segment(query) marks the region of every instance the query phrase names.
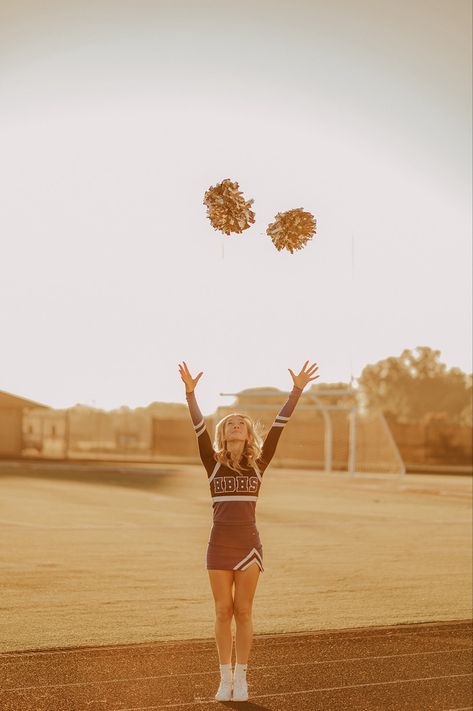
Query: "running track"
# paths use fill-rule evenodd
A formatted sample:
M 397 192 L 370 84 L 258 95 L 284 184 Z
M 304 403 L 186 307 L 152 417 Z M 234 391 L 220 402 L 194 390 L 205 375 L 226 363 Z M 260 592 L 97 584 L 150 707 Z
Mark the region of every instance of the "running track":
M 0 710 L 5 711 L 152 711 L 163 709 L 174 711 L 203 711 L 220 708 L 278 711 L 431 711 L 464 711 L 472 709 L 472 621 L 461 621 L 321 631 L 306 633 L 254 636 L 247 676 L 250 697 L 248 702 L 216 702 L 213 697 L 219 682 L 218 661 L 214 639 L 4 653 L 0 655 Z

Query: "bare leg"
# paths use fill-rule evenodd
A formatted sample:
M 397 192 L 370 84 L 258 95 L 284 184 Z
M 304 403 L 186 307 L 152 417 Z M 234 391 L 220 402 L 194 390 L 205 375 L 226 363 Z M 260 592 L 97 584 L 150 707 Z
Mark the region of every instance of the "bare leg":
M 252 605 L 255 592 L 260 573 L 260 568 L 256 563 L 252 563 L 245 571 L 234 571 L 235 579 L 234 616 L 235 616 L 236 628 L 235 647 L 236 645 L 236 659 L 237 663 L 244 664 L 248 663 L 253 638 Z
M 232 594 L 233 580 L 233 570 L 208 570 L 209 577 L 215 603 L 215 611 L 216 615 L 215 624 L 215 636 L 219 659 L 219 664 L 231 664 L 232 650 L 232 634 L 233 600 Z

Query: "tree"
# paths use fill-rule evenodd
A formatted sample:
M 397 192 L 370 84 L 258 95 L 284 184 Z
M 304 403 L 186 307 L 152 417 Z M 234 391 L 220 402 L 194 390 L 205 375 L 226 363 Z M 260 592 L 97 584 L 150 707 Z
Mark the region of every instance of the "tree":
M 443 413 L 450 424 L 472 425 L 472 374 L 466 374 L 457 367 L 447 370 L 446 365 L 440 361 L 440 351 L 424 346 L 419 346 L 413 351 L 405 349 L 399 357 L 389 357 L 373 365 L 367 365 L 363 370 L 358 381 L 363 406 L 368 410 L 380 408 L 386 415 L 402 423 L 413 423 L 428 419 L 431 413 Z

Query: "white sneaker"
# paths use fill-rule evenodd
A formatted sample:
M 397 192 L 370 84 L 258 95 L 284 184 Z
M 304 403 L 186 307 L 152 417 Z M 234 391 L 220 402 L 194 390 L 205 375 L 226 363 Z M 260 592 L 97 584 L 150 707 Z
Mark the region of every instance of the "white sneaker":
M 234 679 L 233 691 L 232 700 L 237 701 L 247 701 L 249 697 L 248 692 L 248 684 L 246 679 Z
M 217 692 L 215 695 L 215 699 L 220 701 L 224 701 L 231 700 L 232 696 L 232 680 L 227 680 L 221 679 L 219 687 Z

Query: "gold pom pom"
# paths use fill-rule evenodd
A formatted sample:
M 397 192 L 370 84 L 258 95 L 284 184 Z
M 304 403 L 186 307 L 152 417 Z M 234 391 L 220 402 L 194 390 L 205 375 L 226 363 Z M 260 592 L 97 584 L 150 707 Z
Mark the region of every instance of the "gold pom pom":
M 254 223 L 255 219 L 254 213 L 250 208 L 254 201 L 253 199 L 246 201 L 241 193 L 238 189 L 239 185 L 237 182 L 232 182 L 227 178 L 214 187 L 212 185 L 206 192 L 204 198 L 204 203 L 207 207 L 207 215 L 214 229 L 219 230 L 228 235 L 232 232 L 241 233 L 250 226 L 250 223 Z
M 313 215 L 309 212 L 304 211 L 303 208 L 297 208 L 276 215 L 275 221 L 268 226 L 266 232 L 271 238 L 275 247 L 279 251 L 284 248 L 293 253 L 294 250 L 302 248 L 312 237 L 316 230 L 316 221 Z

